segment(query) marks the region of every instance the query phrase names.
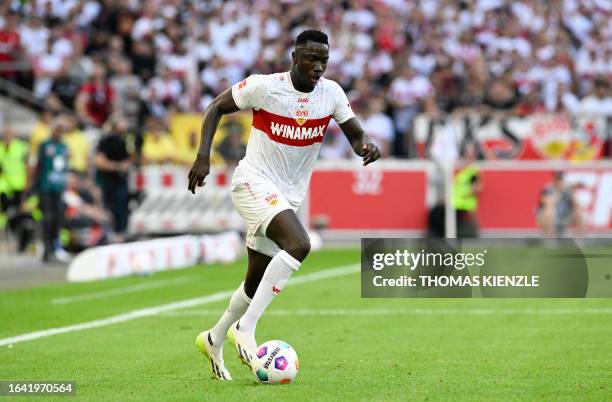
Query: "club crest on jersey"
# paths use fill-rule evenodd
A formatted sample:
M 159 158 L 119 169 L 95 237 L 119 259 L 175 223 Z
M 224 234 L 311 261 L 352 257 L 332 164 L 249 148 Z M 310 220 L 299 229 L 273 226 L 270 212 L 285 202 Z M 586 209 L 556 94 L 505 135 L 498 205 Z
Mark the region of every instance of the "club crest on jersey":
M 309 114 L 307 110 L 297 110 L 295 114 L 296 114 L 296 118 L 295 119 L 298 124 L 298 125 L 302 126 L 308 119 L 308 114 Z

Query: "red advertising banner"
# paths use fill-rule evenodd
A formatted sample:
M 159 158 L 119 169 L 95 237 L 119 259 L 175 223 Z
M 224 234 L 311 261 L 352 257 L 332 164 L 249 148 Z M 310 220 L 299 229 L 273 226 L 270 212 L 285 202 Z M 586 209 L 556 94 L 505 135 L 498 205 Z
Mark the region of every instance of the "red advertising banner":
M 478 217 L 481 229 L 498 230 L 524 230 L 537 229 L 536 210 L 540 194 L 543 189 L 551 183 L 555 169 L 551 168 L 523 168 L 519 166 L 512 168 L 486 168 L 482 169 L 484 188 L 479 201 Z M 586 232 L 595 232 L 610 231 L 612 227 L 612 166 L 582 167 L 578 166 L 563 169 L 565 173 L 564 180 L 566 186 L 576 185 L 575 196 L 586 222 Z
M 378 167 L 342 164 L 338 167 L 324 164 L 313 173 L 308 208 L 311 223 L 323 221 L 330 230 L 365 231 L 388 230 L 424 232 L 427 227 L 428 212 L 434 189 L 430 187 L 435 170 L 431 162 L 414 163 L 408 162 L 383 162 Z M 567 186 L 575 186 L 575 197 L 586 223 L 586 233 L 610 233 L 612 229 L 612 163 L 602 162 L 577 165 L 562 163 L 513 161 L 515 162 L 485 162 L 481 166 L 484 189 L 479 199 L 478 216 L 483 235 L 489 232 L 534 232 L 538 230 L 536 211 L 542 190 L 552 182 L 554 172 L 560 170 L 565 172 L 564 181 Z
M 311 222 L 322 220 L 326 222 L 328 229 L 351 230 L 424 230 L 427 225 L 427 172 L 425 168 L 410 168 L 400 169 L 369 166 L 365 168 L 355 164 L 355 168 L 318 169 L 313 173 L 310 189 L 309 210 Z

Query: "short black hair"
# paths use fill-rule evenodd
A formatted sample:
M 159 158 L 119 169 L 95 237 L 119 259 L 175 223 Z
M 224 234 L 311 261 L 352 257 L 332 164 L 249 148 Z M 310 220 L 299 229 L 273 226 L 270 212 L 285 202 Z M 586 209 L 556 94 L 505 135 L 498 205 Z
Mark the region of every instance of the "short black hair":
M 310 29 L 302 32 L 297 36 L 296 41 L 296 45 L 305 44 L 309 41 L 311 41 L 324 44 L 329 46 L 328 40 L 328 36 L 323 32 L 318 30 Z

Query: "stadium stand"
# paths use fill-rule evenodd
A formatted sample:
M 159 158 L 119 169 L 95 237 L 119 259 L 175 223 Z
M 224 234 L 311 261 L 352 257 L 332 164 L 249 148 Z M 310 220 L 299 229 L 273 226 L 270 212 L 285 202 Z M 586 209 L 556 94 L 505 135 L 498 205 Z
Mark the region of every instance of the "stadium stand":
M 467 142 L 477 142 L 477 159 L 553 159 L 592 160 L 611 157 L 612 101 L 612 3 L 606 0 L 533 2 L 520 0 L 322 1 L 316 5 L 290 1 L 220 1 L 49 0 L 26 2 L 14 0 L 0 4 L 0 78 L 2 93 L 12 98 L 15 86 L 29 94 L 41 117 L 29 126 L 11 119 L 11 112 L 4 115 L 2 131 L 13 125 L 30 143 L 30 155 L 35 155 L 38 144 L 48 135 L 48 123 L 55 114 L 73 114 L 75 125 L 69 145 L 78 150 L 71 161 L 72 169 L 91 176 L 96 143 L 109 128 L 108 119 L 119 114 L 129 122 L 130 139 L 127 146 L 136 163 L 130 172 L 133 182 L 143 175 L 143 161 L 189 166 L 197 148 L 202 113 L 216 94 L 250 74 L 287 70 L 291 63 L 290 51 L 297 33 L 312 26 L 326 31 L 330 37 L 330 58 L 326 76 L 341 83 L 369 135 L 381 144 L 386 156 L 394 158 L 430 158 L 439 133 L 453 129 L 459 137 L 456 154 L 461 155 Z M 248 113 L 225 118 L 215 139 L 214 165 L 231 167 L 243 151 L 251 119 Z M 335 160 L 351 157 L 338 136 L 338 127 L 330 126 L 320 157 Z M 148 132 L 152 122 L 163 132 L 163 148 L 175 147 L 173 157 L 159 156 L 161 144 Z M 156 201 L 147 198 L 134 213 L 140 220 Z M 486 134 L 477 139 L 473 132 L 484 127 Z M 132 200 L 143 201 L 143 194 L 132 195 Z M 232 222 L 231 212 L 223 219 Z M 534 132 L 545 133 L 532 139 Z M 135 222 L 130 228 L 143 227 Z

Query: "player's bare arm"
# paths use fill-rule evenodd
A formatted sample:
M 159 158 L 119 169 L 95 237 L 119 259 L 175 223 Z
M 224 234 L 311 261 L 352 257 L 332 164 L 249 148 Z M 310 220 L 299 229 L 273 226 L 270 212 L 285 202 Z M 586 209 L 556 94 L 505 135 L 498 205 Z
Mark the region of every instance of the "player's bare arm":
M 365 166 L 379 159 L 381 155 L 378 148 L 365 133 L 356 117 L 351 119 L 341 124 L 340 127 L 357 155 L 362 156 L 363 164 Z
M 210 157 L 212 141 L 220 120 L 223 115 L 233 113 L 239 110 L 232 96 L 231 88 L 228 88 L 211 102 L 205 113 L 202 125 L 200 144 L 196 158 L 189 173 L 188 180 L 188 190 L 195 194 L 196 187 L 203 187 L 205 178 L 210 173 Z

